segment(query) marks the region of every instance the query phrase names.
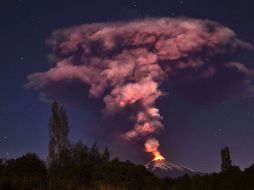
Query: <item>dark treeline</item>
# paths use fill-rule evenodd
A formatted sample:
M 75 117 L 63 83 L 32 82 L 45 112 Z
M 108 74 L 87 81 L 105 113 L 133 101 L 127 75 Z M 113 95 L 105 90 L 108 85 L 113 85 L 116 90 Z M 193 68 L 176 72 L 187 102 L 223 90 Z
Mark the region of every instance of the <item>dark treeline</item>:
M 93 158 L 92 147 L 89 151 L 84 145 L 77 143 L 74 148 L 72 154 L 68 156 L 67 160 L 63 159 L 62 163 L 54 166 L 51 170 L 47 168 L 45 162 L 39 159 L 38 155 L 29 153 L 19 158 L 8 160 L 1 160 L 0 167 L 0 189 L 3 190 L 64 190 L 120 190 L 254 190 L 254 165 L 243 171 L 240 171 L 238 167 L 233 167 L 223 172 L 200 176 L 199 175 L 190 177 L 188 175 L 174 179 L 167 178 L 160 179 L 149 172 L 141 165 L 136 165 L 130 162 L 122 162 L 116 159 L 108 161 L 104 159 L 103 152 L 97 159 Z
M 110 160 L 110 153 L 107 147 L 101 152 L 95 143 L 90 148 L 80 141 L 76 143 L 70 143 L 68 137 L 69 129 L 67 116 L 63 107 L 54 102 L 52 105 L 52 114 L 49 123 L 49 137 L 48 156 L 47 161 L 43 161 L 35 153 L 28 153 L 19 158 L 6 160 L 7 159 L 0 159 L 0 190 L 254 190 L 254 165 L 242 171 L 237 167 L 232 165 L 230 154 L 228 147 L 223 148 L 221 152 L 222 160 L 222 172 L 204 175 L 188 176 L 187 175 L 176 179 L 167 178 L 161 179 L 151 173 L 142 165 L 136 165 L 128 161 L 124 162 L 120 161 L 116 158 Z
M 121 162 L 117 159 L 109 160 L 109 154 L 107 149 L 100 154 L 96 145 L 96 144 L 89 148 L 80 142 L 71 146 L 71 148 L 66 152 L 62 153 L 58 162 L 53 163 L 49 166 L 46 166 L 45 162 L 39 159 L 38 155 L 29 153 L 17 159 L 5 160 L 1 160 L 0 171 L 0 189 L 3 190 L 66 190 L 107 190 L 126 190 L 124 189 L 138 190 L 142 189 L 153 190 L 159 189 L 159 179 L 146 170 L 144 166 L 138 166 L 130 162 Z

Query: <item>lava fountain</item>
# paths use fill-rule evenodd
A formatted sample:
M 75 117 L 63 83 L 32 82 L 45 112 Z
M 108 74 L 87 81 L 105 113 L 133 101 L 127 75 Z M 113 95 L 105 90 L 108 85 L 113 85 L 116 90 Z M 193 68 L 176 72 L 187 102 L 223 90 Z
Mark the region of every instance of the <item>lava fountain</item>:
M 158 140 L 154 138 L 151 138 L 147 140 L 145 144 L 145 149 L 146 147 L 145 151 L 148 152 L 149 152 L 153 154 L 153 161 L 161 161 L 166 159 L 163 157 L 158 149 L 159 145 L 160 145 Z

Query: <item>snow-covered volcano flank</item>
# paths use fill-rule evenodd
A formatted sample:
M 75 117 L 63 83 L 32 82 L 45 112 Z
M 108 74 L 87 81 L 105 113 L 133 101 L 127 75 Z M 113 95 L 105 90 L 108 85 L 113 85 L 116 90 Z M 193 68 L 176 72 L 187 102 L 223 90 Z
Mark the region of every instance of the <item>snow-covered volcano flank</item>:
M 185 175 L 186 174 L 191 176 L 197 174 L 201 174 L 201 173 L 192 169 L 179 165 L 174 164 L 169 162 L 165 159 L 160 159 L 162 160 L 153 160 L 144 165 L 147 169 L 156 175 L 162 178 L 165 177 L 169 177 L 174 178 Z

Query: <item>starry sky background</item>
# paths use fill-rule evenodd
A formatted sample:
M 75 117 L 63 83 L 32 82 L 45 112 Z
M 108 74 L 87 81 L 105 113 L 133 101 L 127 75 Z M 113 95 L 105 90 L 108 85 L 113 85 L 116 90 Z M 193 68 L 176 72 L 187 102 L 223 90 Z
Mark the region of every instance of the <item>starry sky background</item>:
M 50 50 L 45 44 L 46 40 L 55 29 L 87 23 L 127 20 L 150 17 L 176 17 L 183 16 L 204 19 L 211 19 L 229 27 L 237 33 L 239 38 L 254 45 L 254 2 L 250 0 L 235 1 L 225 0 L 216 1 L 204 0 L 93 0 L 56 0 L 52 1 L 46 0 L 0 0 L 0 21 L 1 25 L 0 48 L 0 157 L 14 157 L 19 156 L 29 151 L 38 153 L 44 160 L 47 155 L 48 127 L 48 119 L 50 115 L 50 104 L 39 100 L 38 93 L 24 87 L 27 81 L 25 76 L 34 72 L 47 70 L 50 66 L 47 60 L 47 56 Z M 209 105 L 197 105 L 170 91 L 169 96 L 159 101 L 158 105 L 164 118 L 165 132 L 161 133 L 162 140 L 161 145 L 162 152 L 173 162 L 182 164 L 191 168 L 205 172 L 218 171 L 220 167 L 220 149 L 227 144 L 231 151 L 231 156 L 234 164 L 239 166 L 243 169 L 254 163 L 254 98 L 244 99 Z M 93 100 L 88 100 L 87 95 L 84 95 L 84 105 L 73 105 L 63 102 L 69 116 L 70 128 L 70 137 L 73 142 L 82 139 L 84 143 L 91 144 L 96 141 L 100 144 L 100 138 L 94 134 L 94 129 L 102 127 L 101 114 L 101 104 Z M 254 68 L 254 52 L 249 52 L 236 57 L 249 68 Z M 112 148 L 112 154 L 117 155 L 122 159 L 130 159 L 137 162 L 142 162 L 133 154 L 132 158 L 128 158 L 128 154 L 122 155 L 117 154 L 117 148 Z

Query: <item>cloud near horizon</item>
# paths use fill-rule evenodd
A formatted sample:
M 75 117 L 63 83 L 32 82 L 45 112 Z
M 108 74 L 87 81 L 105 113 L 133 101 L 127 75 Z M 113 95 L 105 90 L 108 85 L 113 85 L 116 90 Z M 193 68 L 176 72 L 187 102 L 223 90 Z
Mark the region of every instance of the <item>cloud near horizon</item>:
M 89 86 L 89 95 L 93 97 L 101 97 L 105 104 L 104 115 L 113 115 L 127 108 L 134 109 L 131 119 L 135 123 L 133 129 L 123 134 L 124 138 L 128 140 L 136 139 L 140 137 L 149 137 L 163 128 L 162 118 L 155 104 L 157 99 L 167 94 L 160 88 L 163 84 L 168 83 L 188 97 L 192 99 L 202 100 L 206 103 L 244 97 L 254 96 L 254 90 L 252 82 L 254 72 L 241 63 L 233 60 L 234 56 L 241 51 L 253 49 L 252 45 L 237 38 L 236 34 L 228 28 L 213 21 L 185 18 L 151 18 L 127 22 L 119 22 L 87 24 L 55 31 L 47 41 L 52 50 L 49 58 L 53 65 L 48 71 L 29 74 L 26 86 L 40 92 L 45 97 L 51 97 L 51 89 L 60 85 L 62 89 L 69 86 L 77 84 Z

